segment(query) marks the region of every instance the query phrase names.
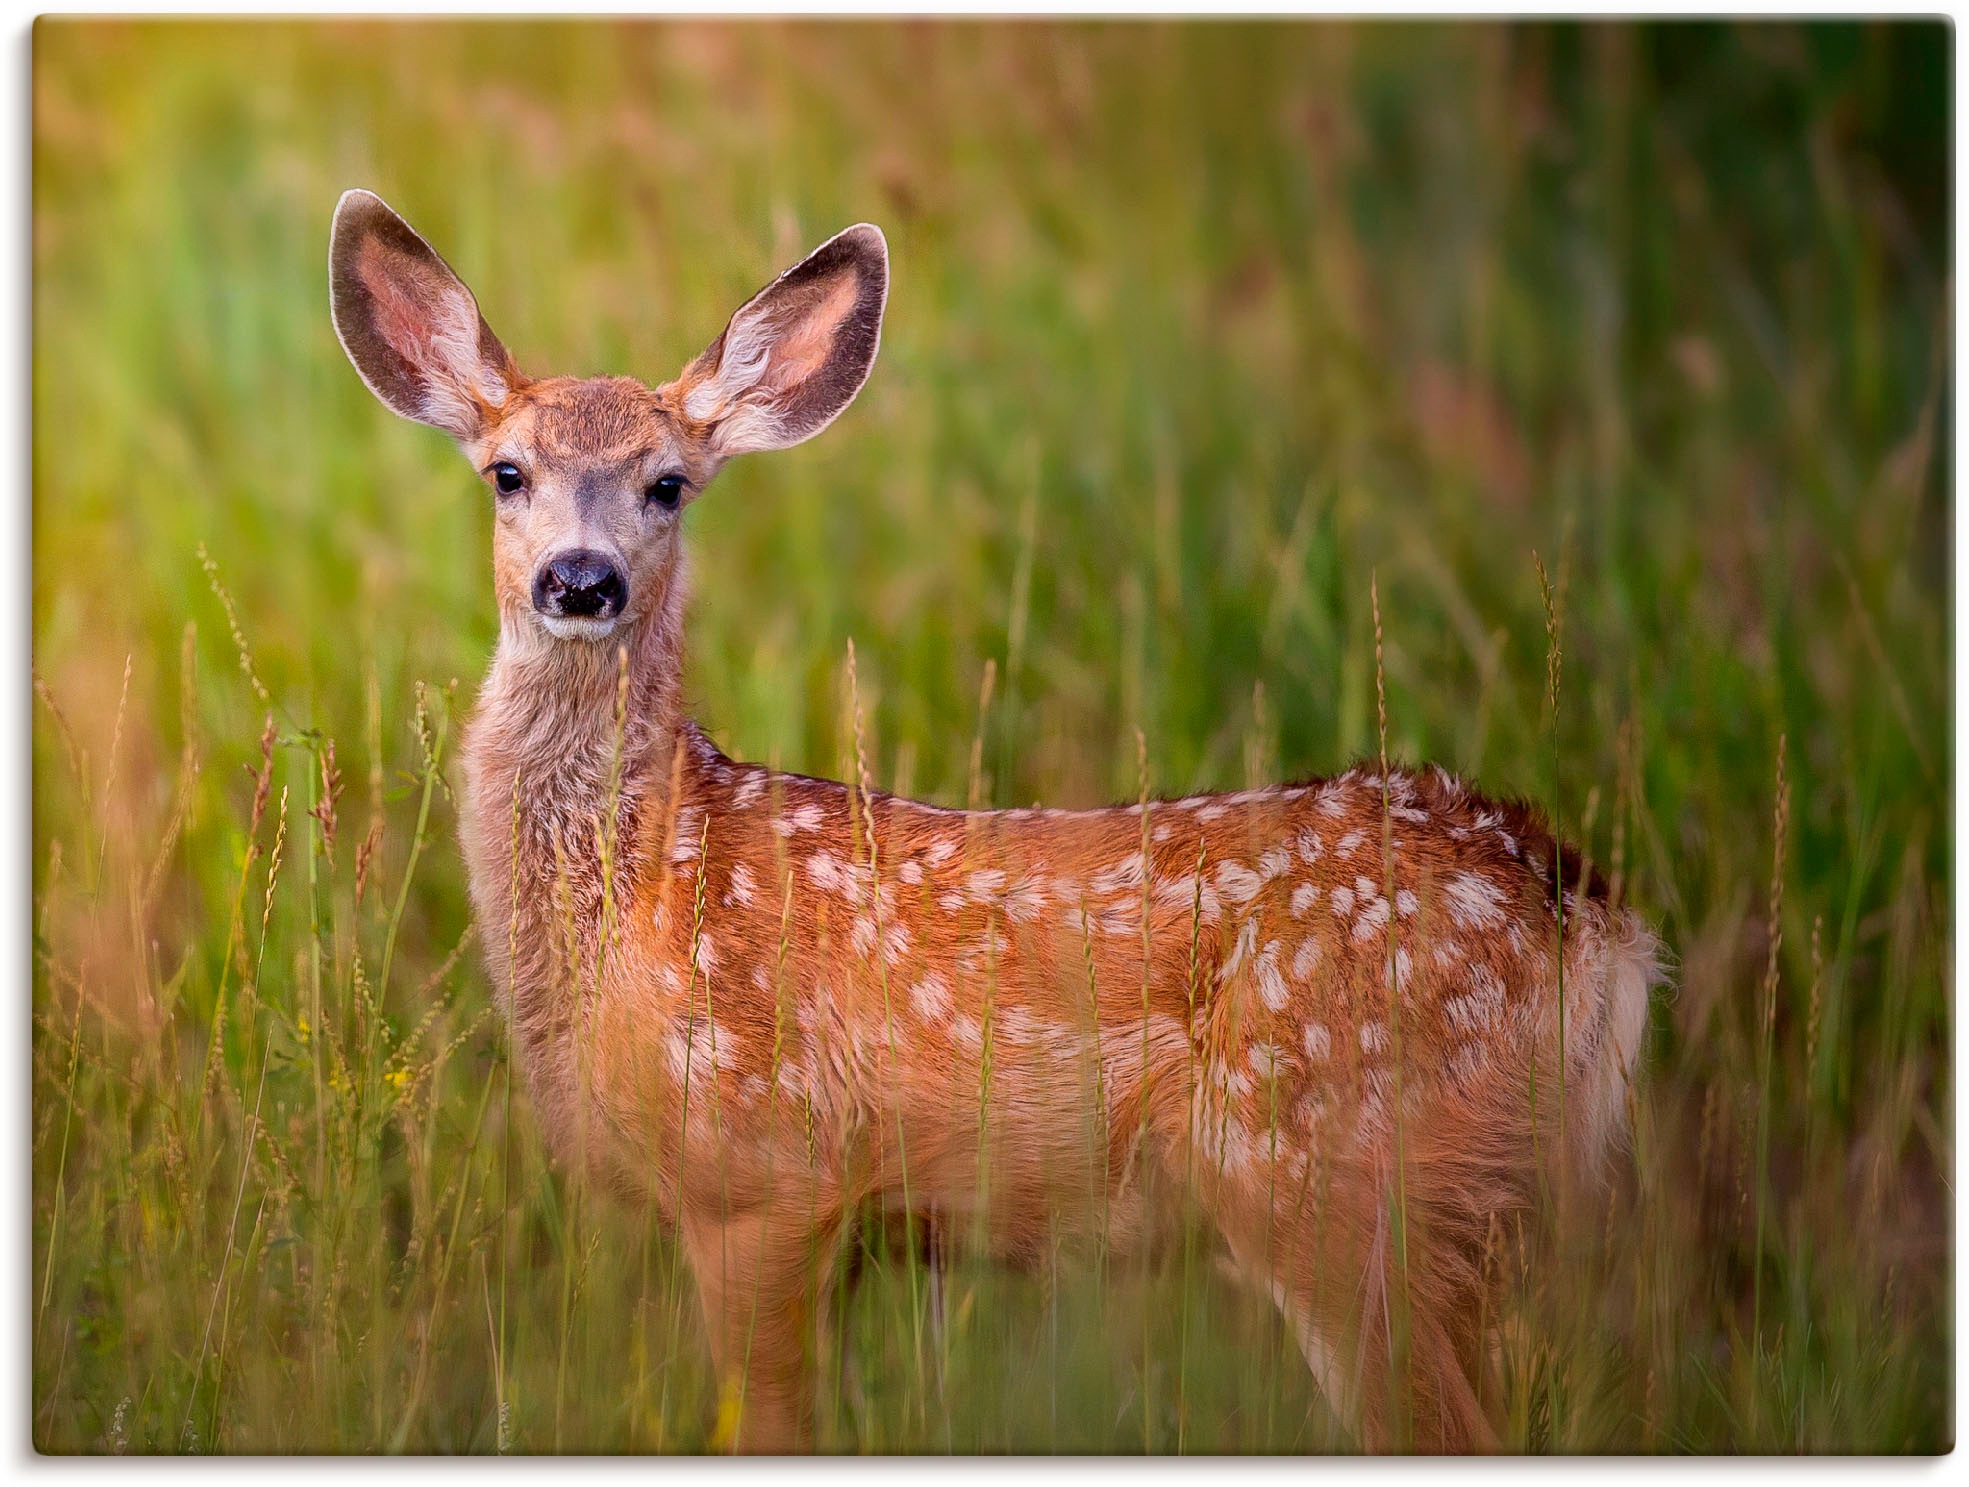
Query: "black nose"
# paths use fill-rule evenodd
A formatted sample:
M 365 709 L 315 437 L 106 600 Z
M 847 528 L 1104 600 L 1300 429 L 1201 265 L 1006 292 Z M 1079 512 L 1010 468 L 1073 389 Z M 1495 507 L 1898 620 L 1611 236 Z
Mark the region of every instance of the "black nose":
M 556 617 L 610 618 L 621 612 L 626 599 L 626 584 L 615 566 L 601 554 L 586 550 L 577 550 L 557 555 L 538 571 L 534 585 L 534 604 L 541 614 Z

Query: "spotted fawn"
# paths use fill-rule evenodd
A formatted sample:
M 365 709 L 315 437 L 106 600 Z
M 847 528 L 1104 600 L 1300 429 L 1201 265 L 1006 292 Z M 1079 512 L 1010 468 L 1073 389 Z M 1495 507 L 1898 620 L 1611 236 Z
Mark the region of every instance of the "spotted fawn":
M 871 373 L 887 297 L 887 244 L 870 224 L 835 235 L 745 303 L 672 382 L 526 376 L 486 324 L 471 291 L 375 194 L 349 191 L 334 214 L 330 262 L 334 327 L 363 381 L 390 409 L 450 434 L 491 490 L 499 641 L 463 745 L 462 839 L 483 946 L 539 1122 L 558 1159 L 645 1205 L 676 1235 L 696 1280 L 714 1364 L 740 1399 L 739 1444 L 764 1451 L 811 1445 L 814 1335 L 845 1233 L 867 1212 L 934 1220 L 1005 1259 L 1030 1263 L 1074 1232 L 1125 1248 L 1185 1204 L 1217 1229 L 1233 1268 L 1281 1309 L 1326 1399 L 1369 1449 L 1479 1450 L 1496 1442 L 1476 1393 L 1493 1225 L 1532 1211 L 1555 1186 L 1595 1183 L 1620 1141 L 1659 951 L 1654 935 L 1527 806 L 1486 799 L 1443 771 L 1366 768 L 1303 783 L 1095 809 L 955 810 L 729 760 L 679 707 L 686 589 L 682 514 L 732 456 L 801 443 L 840 416 Z

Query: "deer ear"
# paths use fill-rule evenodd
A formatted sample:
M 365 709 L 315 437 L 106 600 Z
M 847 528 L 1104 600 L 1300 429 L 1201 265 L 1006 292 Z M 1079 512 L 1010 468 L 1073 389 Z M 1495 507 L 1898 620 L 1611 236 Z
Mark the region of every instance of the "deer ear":
M 877 352 L 888 284 L 888 246 L 879 228 L 860 223 L 829 240 L 739 308 L 721 335 L 665 390 L 687 419 L 708 426 L 712 450 L 721 457 L 794 445 L 821 431 L 849 405 L 868 377 Z
M 524 378 L 482 318 L 471 292 L 431 247 L 375 194 L 353 189 L 340 198 L 333 221 L 330 252 L 331 312 L 341 345 L 367 385 L 383 403 L 402 416 L 443 430 L 462 442 L 476 437 Z

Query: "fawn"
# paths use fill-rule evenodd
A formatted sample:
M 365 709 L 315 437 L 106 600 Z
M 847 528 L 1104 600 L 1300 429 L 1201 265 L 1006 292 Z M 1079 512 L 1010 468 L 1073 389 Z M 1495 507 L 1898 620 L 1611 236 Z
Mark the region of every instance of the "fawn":
M 1032 1261 L 1056 1233 L 1099 1229 L 1125 1245 L 1153 1219 L 1145 1192 L 1200 1203 L 1243 1275 L 1282 1310 L 1327 1400 L 1370 1448 L 1479 1449 L 1496 1442 L 1477 1397 L 1490 1225 L 1529 1210 L 1547 1179 L 1593 1180 L 1620 1139 L 1659 951 L 1654 934 L 1526 806 L 1487 800 L 1444 772 L 1368 768 L 1287 786 L 1088 810 L 957 811 L 729 760 L 679 709 L 686 593 L 681 514 L 732 456 L 803 442 L 841 415 L 871 373 L 887 298 L 888 246 L 875 226 L 851 226 L 759 291 L 670 383 L 525 376 L 446 263 L 373 193 L 349 191 L 335 211 L 330 259 L 333 324 L 361 378 L 392 411 L 448 432 L 491 488 L 499 642 L 463 746 L 462 838 L 484 948 L 540 1122 L 557 1157 L 657 1210 L 691 1262 L 716 1368 L 741 1391 L 740 1445 L 780 1450 L 811 1444 L 812 1346 L 825 1270 L 866 1208 L 975 1227 L 993 1254 Z

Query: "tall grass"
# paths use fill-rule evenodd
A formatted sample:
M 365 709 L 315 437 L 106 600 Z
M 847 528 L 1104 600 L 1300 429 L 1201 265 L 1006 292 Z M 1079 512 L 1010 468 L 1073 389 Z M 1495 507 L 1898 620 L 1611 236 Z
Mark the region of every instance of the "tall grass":
M 483 974 L 457 852 L 450 749 L 493 638 L 486 507 L 451 450 L 375 406 L 333 344 L 322 272 L 329 208 L 345 185 L 374 186 L 439 243 L 528 368 L 669 376 L 773 270 L 848 221 L 880 220 L 895 260 L 882 360 L 855 410 L 809 448 L 731 468 L 689 518 L 697 571 L 686 693 L 730 752 L 948 802 L 1082 804 L 1333 770 L 1364 756 L 1440 760 L 1497 793 L 1537 796 L 1679 955 L 1631 1100 L 1633 1167 L 1592 1221 L 1492 1238 L 1497 1338 L 1481 1390 L 1513 1450 L 1938 1450 L 1952 1441 L 1952 978 L 1945 28 L 1806 27 L 183 24 L 42 22 L 35 37 L 34 1440 L 52 1451 L 719 1449 L 742 1406 L 712 1378 L 686 1276 L 664 1234 L 547 1162 Z M 1173 1243 L 1015 1274 L 956 1258 L 933 1309 L 915 1248 L 866 1232 L 861 1279 L 817 1362 L 824 1450 L 1350 1450 L 1272 1312 L 1222 1275 L 1201 1227 Z M 1535 550 L 1562 552 L 1566 706 L 1558 704 Z M 852 702 L 836 664 L 857 640 Z

